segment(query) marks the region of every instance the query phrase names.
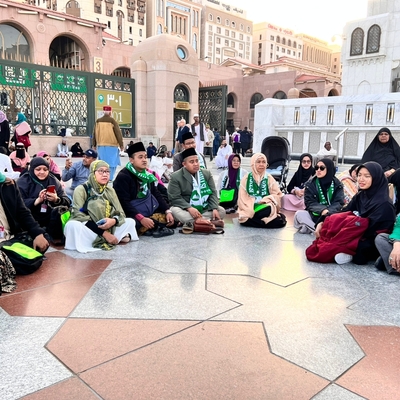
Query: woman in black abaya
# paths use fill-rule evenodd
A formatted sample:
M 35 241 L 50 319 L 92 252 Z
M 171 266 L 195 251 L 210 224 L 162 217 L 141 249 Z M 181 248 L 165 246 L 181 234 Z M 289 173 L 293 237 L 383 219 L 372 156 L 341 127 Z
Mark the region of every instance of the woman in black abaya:
M 386 177 L 391 176 L 400 166 L 400 146 L 393 137 L 389 128 L 385 127 L 381 128 L 373 140 L 364 153 L 361 163 L 363 164 L 369 161 L 374 161 L 381 165 L 382 168 Z

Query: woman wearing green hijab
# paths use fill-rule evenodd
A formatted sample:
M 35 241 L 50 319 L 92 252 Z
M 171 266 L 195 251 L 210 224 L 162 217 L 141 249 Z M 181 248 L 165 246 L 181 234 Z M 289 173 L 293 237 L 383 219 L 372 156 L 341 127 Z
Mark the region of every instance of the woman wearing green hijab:
M 90 167 L 90 172 L 88 180 L 84 185 L 80 185 L 74 190 L 73 207 L 71 218 L 66 224 L 64 234 L 66 238 L 65 249 L 72 250 L 76 250 L 82 253 L 99 250 L 111 250 L 120 242 L 128 242 L 132 240 L 138 240 L 134 220 L 130 218 L 126 218 L 117 196 L 113 188 L 107 186 L 110 175 L 110 169 L 108 164 L 103 161 L 99 160 L 93 162 Z

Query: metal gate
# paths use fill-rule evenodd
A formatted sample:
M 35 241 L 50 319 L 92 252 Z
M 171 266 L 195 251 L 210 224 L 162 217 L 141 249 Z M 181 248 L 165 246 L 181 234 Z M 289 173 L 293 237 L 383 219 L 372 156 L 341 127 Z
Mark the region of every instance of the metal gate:
M 210 125 L 211 129 L 216 128 L 219 133 L 223 136 L 225 135 L 226 127 L 227 103 L 227 85 L 210 87 L 203 88 L 199 88 L 199 110 L 200 120 Z
M 19 111 L 23 112 L 27 118 L 28 122 L 33 128 L 32 133 L 40 135 L 57 135 L 64 129 L 73 136 L 90 136 L 93 130 L 94 123 L 103 105 L 113 105 L 113 116 L 121 126 L 125 137 L 134 137 L 134 80 L 129 78 L 96 74 L 86 72 L 42 66 L 2 60 L 0 67 L 0 109 L 6 113 L 9 121 L 13 121 Z

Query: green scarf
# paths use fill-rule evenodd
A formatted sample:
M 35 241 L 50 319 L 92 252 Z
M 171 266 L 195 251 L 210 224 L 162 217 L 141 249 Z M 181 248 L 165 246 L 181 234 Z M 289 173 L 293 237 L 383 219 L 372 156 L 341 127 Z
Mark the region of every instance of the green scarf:
M 318 178 L 316 178 L 316 184 L 318 192 L 319 199 L 319 203 L 323 205 L 330 205 L 330 204 L 334 190 L 334 183 L 332 180 L 330 187 L 328 188 L 326 196 L 324 194 Z
M 329 188 L 328 188 L 326 196 L 324 194 L 318 178 L 316 178 L 316 183 L 318 194 L 319 199 L 319 203 L 323 205 L 331 205 L 330 201 L 331 201 L 334 189 L 334 184 L 333 180 L 332 182 Z M 319 217 L 321 213 L 313 212 L 312 214 L 317 217 Z
M 265 175 L 262 179 L 259 185 L 255 181 L 252 173 L 249 173 L 248 176 L 246 190 L 247 192 L 250 196 L 255 198 L 255 203 L 259 203 L 260 200 L 264 197 L 269 195 L 268 183 L 268 179 Z
M 157 181 L 157 179 L 153 174 L 149 173 L 145 170 L 141 172 L 136 171 L 132 164 L 129 161 L 126 166 L 126 167 L 132 174 L 138 178 L 141 183 L 139 188 L 137 197 L 142 198 L 146 197 L 147 194 L 149 189 L 149 185 L 152 183 Z
M 228 171 L 223 179 L 222 186 L 222 188 L 227 188 L 229 181 L 229 176 Z M 238 188 L 240 187 L 241 175 L 241 169 L 239 168 L 237 173 L 236 180 L 236 188 Z
M 208 206 L 208 197 L 213 193 L 204 177 L 204 175 L 200 169 L 197 173 L 197 181 L 192 175 L 193 190 L 191 195 L 190 202 L 191 206 L 197 209 L 201 213 L 203 213 L 203 210 L 206 210 Z

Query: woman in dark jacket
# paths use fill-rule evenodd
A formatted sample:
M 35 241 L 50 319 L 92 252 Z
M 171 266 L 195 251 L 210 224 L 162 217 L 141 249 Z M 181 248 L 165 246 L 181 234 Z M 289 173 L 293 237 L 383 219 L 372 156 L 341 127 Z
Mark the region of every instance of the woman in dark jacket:
M 4 232 L 4 239 L 8 239 L 19 233 L 27 231 L 29 235 L 33 238 L 33 247 L 39 251 L 44 253 L 47 249 L 49 245 L 48 241 L 44 236 L 45 230 L 41 228 L 25 205 L 15 182 L 9 178 L 0 173 L 0 199 L 9 227 Z
M 71 202 L 56 177 L 50 173 L 49 164 L 43 157 L 34 157 L 31 162 L 29 172 L 23 175 L 18 179 L 17 183 L 26 206 L 31 210 L 33 216 L 41 227 L 48 228 L 52 209 L 57 206 L 70 206 Z
M 332 160 L 325 158 L 318 161 L 315 167 L 316 175 L 309 181 L 305 184 L 304 198 L 306 210 L 300 210 L 296 212 L 294 219 L 294 227 L 298 229 L 300 233 L 312 233 L 315 229 L 315 224 L 320 218 L 320 217 L 329 213 L 335 213 L 340 211 L 344 204 L 344 196 L 343 187 L 339 180 L 334 176 L 336 171 Z

